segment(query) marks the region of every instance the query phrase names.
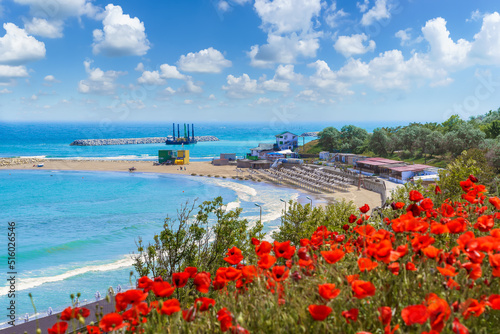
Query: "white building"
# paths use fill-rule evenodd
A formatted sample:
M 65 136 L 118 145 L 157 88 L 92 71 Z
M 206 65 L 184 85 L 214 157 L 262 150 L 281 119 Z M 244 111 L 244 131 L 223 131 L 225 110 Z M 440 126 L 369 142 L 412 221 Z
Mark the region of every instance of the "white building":
M 276 135 L 276 144 L 278 147 L 280 151 L 289 149 L 290 150 L 294 150 L 297 146 L 298 148 L 298 138 L 299 136 L 290 132 L 286 131 Z

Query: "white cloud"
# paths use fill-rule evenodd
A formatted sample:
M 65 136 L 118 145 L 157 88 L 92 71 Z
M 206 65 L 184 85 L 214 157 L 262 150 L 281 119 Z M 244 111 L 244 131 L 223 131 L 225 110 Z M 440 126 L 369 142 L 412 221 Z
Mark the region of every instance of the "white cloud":
M 340 53 L 346 57 L 349 57 L 353 55 L 357 55 L 366 53 L 370 51 L 375 51 L 375 43 L 372 39 L 368 41 L 368 45 L 362 44 L 367 41 L 368 37 L 364 34 L 356 34 L 349 36 L 339 36 L 337 40 L 334 45 L 335 50 Z
M 88 73 L 88 78 L 79 82 L 78 87 L 78 91 L 81 93 L 88 93 L 109 94 L 113 93 L 116 87 L 115 80 L 121 75 L 127 74 L 125 72 L 121 72 L 109 70 L 104 72 L 99 68 L 91 68 L 91 61 L 85 60 L 84 64 L 87 75 Z
M 210 100 L 216 100 L 216 98 L 214 94 L 210 94 L 208 98 Z
M 322 34 L 313 30 L 313 19 L 317 17 L 320 13 L 322 8 L 320 0 L 255 0 L 254 8 L 262 21 L 261 27 L 268 35 L 267 44 L 261 46 L 257 45 L 252 46 L 250 51 L 247 53 L 251 60 L 251 65 L 259 67 L 270 67 L 276 63 L 294 63 L 298 57 L 315 57 L 319 46 L 319 38 Z
M 264 81 L 261 85 L 263 89 L 271 91 L 283 92 L 287 92 L 291 89 L 289 87 L 291 81 L 296 82 L 300 80 L 301 76 L 295 73 L 293 65 L 279 65 L 275 73 L 274 77 L 270 80 Z
M 61 20 L 48 21 L 42 18 L 32 18 L 32 20 L 25 23 L 25 30 L 30 34 L 43 37 L 50 38 L 59 38 L 63 36 L 63 21 Z
M 348 89 L 348 85 L 340 80 L 336 72 L 332 71 L 326 62 L 321 60 L 317 60 L 317 61 L 308 65 L 308 66 L 316 69 L 316 71 L 309 79 L 310 85 L 316 89 L 322 90 L 331 94 L 340 95 L 351 95 L 353 92 Z
M 44 58 L 46 53 L 45 44 L 37 40 L 33 36 L 28 36 L 25 30 L 18 27 L 12 23 L 4 23 L 2 27 L 6 30 L 6 34 L 2 37 L 0 37 L 0 63 L 13 65 L 22 64 Z
M 30 99 L 33 101 L 34 101 L 38 100 L 38 96 L 34 94 L 33 94 Z
M 403 46 L 407 44 L 408 44 L 411 39 L 411 33 L 410 35 L 411 28 L 408 28 L 404 30 L 398 30 L 400 31 L 396 32 L 395 36 L 401 40 L 400 44 Z
M 57 19 L 66 18 L 72 16 L 79 16 L 86 15 L 92 17 L 98 12 L 98 8 L 93 5 L 91 0 L 70 0 L 58 1 L 36 0 L 14 0 L 16 3 L 30 6 L 30 14 L 34 17 Z
M 150 48 L 148 39 L 146 38 L 144 23 L 140 21 L 137 17 L 132 18 L 127 14 L 123 14 L 122 7 L 109 4 L 105 8 L 103 23 L 103 30 L 96 29 L 93 32 L 94 41 L 93 46 L 93 53 L 97 54 L 101 53 L 108 56 L 131 56 L 129 55 L 140 56 L 145 55 Z
M 369 0 L 364 0 L 364 2 L 363 3 L 357 2 L 356 5 L 359 9 L 361 13 L 365 13 L 368 9 L 369 5 Z
M 191 77 L 189 77 L 184 85 L 178 89 L 178 93 L 191 93 L 198 94 L 203 92 L 203 90 L 199 84 L 194 83 Z
M 144 70 L 144 64 L 141 62 L 139 62 L 135 68 L 134 70 L 136 71 L 143 72 Z
M 186 76 L 178 71 L 177 67 L 175 66 L 170 65 L 166 64 L 162 64 L 160 67 L 161 75 L 162 78 L 169 79 L 178 79 L 185 80 Z
M 198 52 L 194 53 L 191 52 L 186 55 L 182 55 L 179 60 L 178 63 L 180 69 L 187 72 L 214 73 L 219 73 L 226 67 L 232 66 L 231 61 L 227 60 L 221 52 L 217 50 L 212 47 L 202 50 Z
M 365 13 L 363 15 L 361 20 L 361 24 L 365 26 L 368 26 L 372 24 L 377 21 L 390 18 L 391 15 L 390 10 L 388 6 L 387 0 L 376 0 L 374 6 L 369 10 Z
M 484 17 L 484 14 L 479 11 L 480 10 L 476 10 L 472 12 L 471 15 L 470 19 L 466 19 L 466 22 L 477 21 Z
M 481 29 L 474 37 L 474 41 L 471 48 L 471 57 L 474 62 L 481 64 L 487 64 L 500 65 L 500 15 L 497 11 L 491 14 L 484 15 Z
M 309 35 L 305 37 L 301 37 L 294 33 L 287 36 L 282 36 L 270 34 L 267 40 L 269 43 L 261 46 L 255 45 L 251 47 L 251 51 L 247 53 L 251 59 L 251 65 L 257 67 L 271 67 L 276 63 L 295 63 L 298 57 L 315 57 L 316 53 L 319 48 L 319 40 L 316 35 Z
M 447 78 L 433 82 L 432 82 L 428 85 L 431 87 L 442 87 L 447 86 L 455 81 L 451 78 Z
M 257 13 L 262 20 L 262 28 L 266 31 L 276 34 L 290 33 L 294 32 L 307 31 L 312 28 L 312 18 L 318 16 L 321 10 L 321 0 L 276 0 L 272 1 L 268 0 L 256 0 L 254 6 Z
M 158 71 L 144 71 L 141 76 L 137 80 L 139 84 L 154 85 L 161 85 L 166 83 L 166 81 L 160 77 L 160 75 Z
M 28 72 L 25 66 L 18 66 L 0 65 L 0 78 L 11 78 L 28 77 Z
M 194 101 L 192 100 L 187 99 L 183 101 L 185 102 L 184 103 L 189 105 L 194 103 Z
M 344 11 L 343 9 L 337 10 L 336 3 L 337 2 L 333 2 L 330 7 L 326 10 L 324 18 L 327 25 L 333 28 L 337 27 L 339 25 L 339 21 L 343 18 L 348 16 L 349 14 Z
M 424 37 L 430 45 L 430 56 L 437 62 L 442 64 L 447 67 L 452 66 L 458 66 L 465 65 L 468 54 L 471 48 L 471 43 L 463 39 L 458 40 L 456 44 L 449 36 L 450 34 L 446 27 L 446 22 L 443 18 L 440 17 L 427 21 L 422 30 Z
M 12 91 L 7 89 L 8 88 L 3 88 L 5 89 L 0 90 L 0 94 L 8 94 L 12 93 Z
M 297 100 L 301 100 L 311 102 L 317 101 L 320 97 L 320 94 L 315 91 L 308 89 L 302 91 L 297 94 L 296 98 Z
M 176 93 L 176 91 L 170 87 L 166 87 L 168 88 L 165 88 L 164 93 L 166 93 L 168 95 L 172 95 Z
M 51 83 L 57 83 L 61 81 L 59 81 L 52 75 L 47 75 L 46 77 L 45 75 L 44 81 Z
M 258 86 L 257 80 L 252 79 L 246 74 L 241 75 L 243 76 L 237 77 L 230 75 L 227 76 L 227 86 L 222 86 L 222 89 L 226 91 L 227 96 L 231 98 L 247 98 L 253 95 L 258 93 L 262 93 L 262 90 Z
M 229 10 L 231 8 L 228 2 L 222 0 L 218 2 L 217 7 L 217 8 L 223 12 L 225 12 Z

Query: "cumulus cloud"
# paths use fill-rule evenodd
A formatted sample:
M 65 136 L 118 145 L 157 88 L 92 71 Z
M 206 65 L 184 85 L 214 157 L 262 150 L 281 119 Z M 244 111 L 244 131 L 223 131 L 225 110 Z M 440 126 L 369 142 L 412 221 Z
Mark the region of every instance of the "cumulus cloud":
M 369 5 L 369 0 L 364 0 L 364 2 L 363 3 L 359 2 L 356 3 L 356 5 L 359 9 L 361 13 L 365 13 L 368 9 Z
M 339 36 L 337 40 L 334 45 L 335 50 L 340 53 L 346 57 L 349 57 L 353 55 L 357 55 L 364 54 L 370 51 L 374 51 L 375 47 L 375 42 L 372 40 L 368 40 L 368 36 L 364 34 L 356 34 L 349 36 Z M 368 44 L 365 46 L 364 42 L 368 41 Z
M 12 93 L 12 90 L 10 90 L 6 88 L 5 88 L 1 90 L 0 89 L 0 94 L 8 94 Z
M 369 26 L 375 22 L 383 19 L 387 19 L 391 17 L 390 9 L 388 5 L 387 0 L 376 0 L 374 5 L 371 9 L 364 13 L 361 20 L 361 24 L 365 26 Z M 364 8 L 363 6 L 359 8 Z
M 257 45 L 252 46 L 248 54 L 251 59 L 251 65 L 257 67 L 271 67 L 276 63 L 295 63 L 298 57 L 315 57 L 316 53 L 319 48 L 319 40 L 316 35 L 309 35 L 305 37 L 298 36 L 295 32 L 286 36 L 274 35 L 272 34 L 268 35 L 267 44 L 261 46 Z
M 120 76 L 126 74 L 126 72 L 113 71 L 111 70 L 107 71 L 103 71 L 99 68 L 91 68 L 91 61 L 87 60 L 84 63 L 85 70 L 88 75 L 88 78 L 79 82 L 78 87 L 78 91 L 81 93 L 89 93 L 108 94 L 112 94 L 116 87 L 116 79 Z
M 423 36 L 428 42 L 430 46 L 430 54 L 434 60 L 447 66 L 457 66 L 464 65 L 467 59 L 467 55 L 471 49 L 471 43 L 463 39 L 459 39 L 456 44 L 449 36 L 451 32 L 447 31 L 446 22 L 443 18 L 439 17 L 428 21 L 422 29 Z
M 154 85 L 161 85 L 166 83 L 166 81 L 162 78 L 161 77 L 158 71 L 144 71 L 141 76 L 137 80 L 139 84 Z
M 294 72 L 294 65 L 279 65 L 277 69 L 273 78 L 267 81 L 263 81 L 261 85 L 263 89 L 270 91 L 283 92 L 288 92 L 290 89 L 290 82 L 296 82 L 300 80 L 301 76 Z
M 238 98 L 238 99 L 250 97 L 258 93 L 262 93 L 262 91 L 259 87 L 257 80 L 250 78 L 245 72 L 242 76 L 238 77 L 231 75 L 227 75 L 227 85 L 221 87 L 226 91 L 226 95 L 231 98 Z
M 93 53 L 97 54 L 101 53 L 107 56 L 115 57 L 120 56 L 141 56 L 146 54 L 150 47 L 149 42 L 146 36 L 144 24 L 136 17 L 132 18 L 127 14 L 123 14 L 123 9 L 119 6 L 115 6 L 109 3 L 105 8 L 103 22 L 103 30 L 97 29 L 93 31 L 93 36 L 94 40 L 93 47 Z
M 182 55 L 178 61 L 178 65 L 181 70 L 188 72 L 211 73 L 220 73 L 224 68 L 232 66 L 232 62 L 226 59 L 222 53 L 212 47 L 207 48 L 209 49 L 200 50 L 199 52 L 193 53 L 191 52 L 186 55 Z
M 339 21 L 343 18 L 348 16 L 349 14 L 344 11 L 343 9 L 337 10 L 336 2 L 333 2 L 330 7 L 326 10 L 324 18 L 327 25 L 333 28 L 337 27 L 339 25 Z
M 91 0 L 70 0 L 58 1 L 36 0 L 14 0 L 16 3 L 30 6 L 30 14 L 34 17 L 50 19 L 61 19 L 73 16 L 79 16 L 86 15 L 91 17 L 95 16 L 99 9 L 93 5 Z
M 189 77 L 184 85 L 179 88 L 177 92 L 178 93 L 190 93 L 199 94 L 203 92 L 203 90 L 201 86 L 201 83 L 194 83 L 192 79 L 192 78 Z
M 28 72 L 25 66 L 18 66 L 0 65 L 0 78 L 13 78 L 28 77 Z
M 481 29 L 474 37 L 474 41 L 472 45 L 470 55 L 473 61 L 482 64 L 492 64 L 496 65 L 500 64 L 500 14 L 497 12 L 483 16 L 483 21 Z
M 60 81 L 56 79 L 53 75 L 48 75 L 44 77 L 44 81 L 48 83 L 59 83 Z
M 63 20 L 57 20 L 49 21 L 45 19 L 41 18 L 32 18 L 32 20 L 25 23 L 25 30 L 30 34 L 43 37 L 50 38 L 59 38 L 63 36 Z
M 177 67 L 172 65 L 167 64 L 163 64 L 160 66 L 161 76 L 162 78 L 169 79 L 178 79 L 185 80 L 186 76 L 178 71 Z
M 4 23 L 2 27 L 6 30 L 6 34 L 2 37 L 0 37 L 0 64 L 16 65 L 38 60 L 44 58 L 46 53 L 45 44 L 28 35 L 25 30 L 20 28 L 12 23 Z
M 261 29 L 268 33 L 267 44 L 261 46 L 257 45 L 252 46 L 250 51 L 247 53 L 251 60 L 251 65 L 259 67 L 270 67 L 275 63 L 294 63 L 298 57 L 314 57 L 319 47 L 319 38 L 321 33 L 314 31 L 313 26 L 313 19 L 317 17 L 321 11 L 321 0 L 276 0 L 272 1 L 268 0 L 256 0 L 254 6 L 255 11 L 262 20 Z

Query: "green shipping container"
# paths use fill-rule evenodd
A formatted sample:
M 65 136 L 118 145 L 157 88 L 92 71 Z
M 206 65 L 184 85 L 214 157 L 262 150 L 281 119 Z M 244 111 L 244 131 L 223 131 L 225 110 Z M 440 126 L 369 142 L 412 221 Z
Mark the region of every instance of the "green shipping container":
M 172 160 L 172 150 L 159 150 L 158 153 L 159 163 L 164 163 L 167 161 Z

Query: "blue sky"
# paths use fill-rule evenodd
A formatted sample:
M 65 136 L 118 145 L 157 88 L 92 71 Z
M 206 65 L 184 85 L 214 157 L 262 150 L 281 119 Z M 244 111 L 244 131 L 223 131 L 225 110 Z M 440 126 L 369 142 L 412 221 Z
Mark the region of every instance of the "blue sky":
M 419 0 L 367 0 L 357 1 L 285 0 L 233 0 L 143 1 L 133 0 L 109 2 L 84 0 L 0 0 L 0 117 L 0 121 L 108 121 L 297 121 L 443 121 L 454 113 L 466 118 L 500 107 L 500 18 L 495 1 Z

